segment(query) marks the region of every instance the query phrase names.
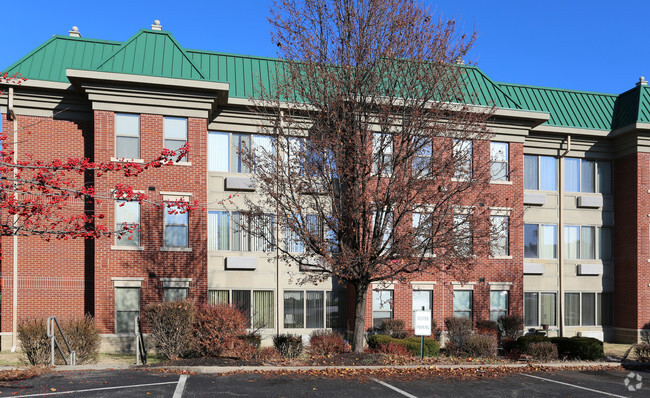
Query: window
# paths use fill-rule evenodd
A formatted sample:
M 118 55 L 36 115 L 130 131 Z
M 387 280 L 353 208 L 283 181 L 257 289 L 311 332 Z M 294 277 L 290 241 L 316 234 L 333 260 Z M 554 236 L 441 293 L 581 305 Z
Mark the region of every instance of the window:
M 419 249 L 423 255 L 428 255 L 432 254 L 431 241 L 431 235 L 433 232 L 428 219 L 427 221 L 428 214 L 420 213 L 412 213 L 412 225 L 414 232 L 414 243 L 417 249 Z
M 186 300 L 188 297 L 188 288 L 180 287 L 167 287 L 163 289 L 164 301 L 177 301 Z
M 412 307 L 413 311 L 420 310 L 432 310 L 432 303 L 433 291 L 429 290 L 413 290 L 412 295 Z
M 549 156 L 544 156 L 524 155 L 524 188 L 534 190 L 557 191 L 557 159 Z
M 211 305 L 230 304 L 229 295 L 229 290 L 208 290 L 208 304 Z
M 393 290 L 373 290 L 373 328 L 380 328 L 382 325 L 384 319 L 393 319 Z
M 179 154 L 179 149 L 183 147 L 188 140 L 188 122 L 187 118 L 169 117 L 164 117 L 164 148 L 170 149 Z M 180 160 L 184 161 L 188 161 L 187 154 Z
M 326 291 L 326 328 L 344 328 L 345 312 L 345 298 L 344 291 Z
M 133 333 L 135 329 L 135 318 L 140 315 L 140 288 L 136 287 L 116 287 L 115 290 L 115 333 Z
M 300 328 L 321 329 L 325 327 L 330 328 L 339 328 L 343 327 L 344 305 L 344 297 L 341 291 L 306 291 L 284 291 L 284 328 Z
M 509 216 L 501 216 L 493 215 L 491 218 L 491 254 L 495 257 L 500 257 L 509 256 Z
M 274 243 L 274 216 L 271 214 L 267 214 L 257 217 L 249 217 L 239 212 L 215 211 L 208 211 L 208 249 L 214 251 L 260 251 L 267 252 L 271 251 Z
M 591 226 L 565 226 L 565 250 L 567 259 L 598 259 L 606 261 L 611 260 L 611 228 L 606 227 L 602 228 L 598 228 Z
M 373 133 L 373 171 L 375 174 L 388 175 L 392 174 L 392 166 L 393 144 L 392 137 L 388 134 Z
M 324 328 L 324 292 L 320 291 L 306 291 L 306 328 Z
M 384 210 L 378 209 L 374 215 L 373 213 L 373 225 L 374 231 L 372 232 L 382 236 L 381 248 L 389 248 L 390 246 L 393 230 L 393 212 L 385 212 Z M 379 217 L 379 223 L 377 221 Z
M 455 165 L 454 178 L 464 180 L 470 179 L 472 176 L 472 140 L 461 140 L 455 139 L 453 146 L 453 160 Z
M 134 201 L 116 200 L 115 214 L 116 230 L 121 230 L 128 229 L 128 232 L 122 235 L 117 237 L 116 244 L 118 246 L 140 246 L 140 202 Z
M 189 229 L 188 218 L 189 214 L 187 211 L 179 210 L 178 205 L 168 204 L 164 210 L 164 237 L 165 241 L 164 243 L 165 247 L 179 247 L 183 248 L 188 247 L 188 227 Z
M 467 214 L 455 214 L 453 219 L 454 241 L 454 250 L 456 254 L 461 257 L 468 257 L 472 254 L 473 246 L 473 240 L 471 230 L 471 215 Z
M 552 293 L 544 292 L 540 293 L 536 292 L 524 292 L 524 325 L 529 326 L 540 326 L 542 323 L 550 326 L 557 326 L 556 308 L 556 293 L 550 292 Z
M 285 231 L 285 246 L 288 252 L 295 253 L 304 253 L 306 249 L 305 246 L 305 242 L 298 233 L 293 230 L 288 224 Z M 310 233 L 318 238 L 322 237 L 322 224 L 316 215 L 305 215 L 307 216 L 296 215 L 296 221 L 299 225 L 299 228 L 307 228 Z
M 432 142 L 430 138 L 414 137 L 413 144 L 414 148 L 413 169 L 413 175 L 419 177 L 426 177 L 430 172 L 432 152 Z
M 611 325 L 612 317 L 612 310 L 611 293 L 603 293 L 584 292 L 580 293 L 565 293 L 565 303 L 566 309 L 565 322 L 566 326 L 584 326 Z
M 490 293 L 490 320 L 494 321 L 498 321 L 500 317 L 508 315 L 509 309 L 509 299 L 509 292 L 506 290 L 491 290 Z
M 491 142 L 490 145 L 491 171 L 491 180 L 496 181 L 506 181 L 509 179 L 508 154 L 508 143 L 496 142 Z
M 608 194 L 611 192 L 611 163 L 607 161 L 600 161 L 572 158 L 565 158 L 565 190 L 569 192 L 601 193 Z
M 254 150 L 253 154 L 259 156 L 263 156 L 268 160 L 273 150 L 272 138 L 268 136 L 235 133 L 217 132 L 210 131 L 208 135 L 208 171 L 240 173 L 247 173 L 251 172 L 250 168 L 245 162 L 246 156 L 241 156 L 249 151 Z M 254 167 L 258 167 L 257 162 Z M 260 165 L 266 167 L 267 165 Z M 268 165 L 270 167 L 274 165 Z
M 208 290 L 208 305 L 231 304 L 249 316 L 249 326 L 254 329 L 267 328 L 274 328 L 274 300 L 273 291 L 261 290 L 231 290 Z
M 472 319 L 472 312 L 473 302 L 472 298 L 473 292 L 472 290 L 454 290 L 453 309 L 453 317 L 467 318 Z
M 555 259 L 557 251 L 557 225 L 524 224 L 524 258 L 534 258 Z
M 284 328 L 303 328 L 304 324 L 304 293 L 301 291 L 284 291 Z
M 140 158 L 140 116 L 133 114 L 125 114 L 115 113 L 115 154 L 116 158 L 132 159 L 136 159 Z

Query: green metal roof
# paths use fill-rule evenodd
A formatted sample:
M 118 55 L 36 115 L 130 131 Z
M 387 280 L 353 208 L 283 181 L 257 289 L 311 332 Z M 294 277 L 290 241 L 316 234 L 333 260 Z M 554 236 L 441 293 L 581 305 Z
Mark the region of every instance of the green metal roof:
M 170 33 L 162 31 L 141 30 L 127 41 L 108 58 L 95 68 L 100 71 L 132 74 L 150 76 L 201 80 L 205 79 L 204 75 L 194 64 L 185 51 Z
M 501 83 L 501 87 L 513 97 L 524 109 L 541 111 L 550 113 L 550 120 L 543 124 L 554 126 L 602 130 L 610 130 L 612 126 L 612 118 L 617 95 L 570 90 Z
M 613 124 L 612 129 L 620 128 L 637 122 L 644 123 L 650 123 L 650 88 L 646 85 L 638 85 L 638 86 L 625 92 L 617 97 L 613 120 Z
M 500 108 L 519 109 L 523 109 L 513 98 L 496 83 L 493 81 L 479 69 L 473 66 L 464 66 L 465 96 L 464 102 L 470 104 L 488 106 L 495 106 Z

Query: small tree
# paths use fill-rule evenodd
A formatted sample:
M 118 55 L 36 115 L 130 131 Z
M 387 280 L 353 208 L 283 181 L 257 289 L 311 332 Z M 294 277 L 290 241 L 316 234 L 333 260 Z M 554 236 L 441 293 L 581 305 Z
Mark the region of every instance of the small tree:
M 270 142 L 254 142 L 251 150 L 242 153 L 256 174 L 259 196 L 247 198 L 246 206 L 254 217 L 273 212 L 286 239 L 278 245 L 282 260 L 300 267 L 293 273 L 303 281 L 317 281 L 332 277 L 345 282 L 355 291 L 354 351 L 362 351 L 367 291 L 373 282 L 406 280 L 421 273 L 448 272 L 462 281 L 479 257 L 487 255 L 490 230 L 488 206 L 493 200 L 488 191 L 490 177 L 487 121 L 492 108 L 467 105 L 473 99 L 466 86 L 465 67 L 456 62 L 467 54 L 475 38 L 458 34 L 453 20 L 439 20 L 416 2 L 405 0 L 353 0 L 299 1 L 276 1 L 269 19 L 281 59 L 273 85 L 261 88 L 255 110 L 265 117 L 261 131 L 275 138 Z M 250 228 L 252 233 L 263 237 L 265 228 Z

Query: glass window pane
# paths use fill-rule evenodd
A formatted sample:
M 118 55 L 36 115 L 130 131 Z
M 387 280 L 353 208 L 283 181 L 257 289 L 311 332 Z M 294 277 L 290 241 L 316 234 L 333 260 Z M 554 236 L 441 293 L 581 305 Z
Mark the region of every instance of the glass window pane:
M 508 143 L 491 142 L 490 146 L 491 166 L 491 179 L 497 181 L 504 181 L 508 179 Z
M 135 327 L 135 318 L 140 315 L 140 311 L 121 311 L 116 313 L 116 333 L 128 333 L 133 334 Z
M 580 252 L 580 227 L 576 226 L 565 226 L 564 230 L 565 232 L 565 250 L 567 259 L 578 259 Z
M 538 156 L 524 155 L 524 188 L 527 189 L 535 190 L 539 189 L 538 178 L 539 178 L 538 161 Z
M 541 324 L 547 324 L 550 326 L 557 326 L 556 305 L 556 293 L 541 293 Z
M 413 310 L 432 310 L 432 290 L 413 290 L 412 307 Z
M 250 134 L 237 134 L 233 133 L 231 136 L 232 141 L 230 157 L 231 163 L 230 171 L 237 173 L 248 173 L 251 171 L 244 161 L 247 157 L 243 154 L 251 150 L 251 138 Z
M 591 326 L 595 325 L 595 293 L 582 293 L 582 326 Z
M 509 221 L 507 216 L 491 216 L 491 225 L 492 229 L 491 234 L 491 252 L 493 256 L 505 256 L 509 255 Z
M 472 175 L 472 140 L 454 140 L 453 153 L 454 160 L 456 164 L 454 178 L 461 179 L 469 179 Z
M 472 291 L 466 290 L 455 290 L 454 293 L 453 307 L 453 311 L 454 317 L 472 318 Z
M 324 328 L 324 293 L 320 291 L 316 292 L 312 291 L 306 291 L 306 328 Z
M 115 304 L 116 326 L 116 333 L 134 333 L 135 317 L 140 315 L 140 288 L 115 288 Z
M 304 299 L 303 292 L 299 291 L 284 291 L 284 328 L 302 328 L 304 324 Z
M 115 129 L 116 135 L 125 136 L 140 137 L 140 119 L 139 115 L 135 114 L 121 114 L 117 113 L 115 116 Z
M 580 293 L 565 293 L 565 322 L 566 326 L 580 326 Z
M 227 290 L 209 290 L 208 295 L 208 304 L 210 305 L 225 304 L 229 304 L 229 291 Z
M 393 290 L 373 290 L 373 327 L 380 327 L 384 319 L 393 319 Z
M 208 246 L 209 250 L 230 250 L 230 216 L 228 212 L 220 211 L 208 211 Z
M 565 190 L 568 192 L 580 192 L 580 159 L 568 158 L 564 159 L 565 165 Z
M 539 308 L 538 293 L 534 292 L 524 292 L 524 325 L 529 326 L 535 326 L 539 325 Z
M 164 301 L 175 301 L 186 300 L 188 297 L 188 288 L 164 288 L 163 292 L 164 294 Z
M 591 227 L 583 226 L 581 229 L 580 243 L 581 253 L 581 259 L 595 259 L 595 227 Z
M 175 225 L 171 226 L 169 225 L 165 227 L 165 247 L 188 247 L 188 226 L 179 226 Z
M 274 304 L 273 291 L 253 291 L 253 306 L 252 327 L 256 329 L 261 328 L 274 328 Z
M 338 291 L 330 291 L 326 293 L 327 306 L 326 309 L 326 319 L 327 317 L 326 326 L 328 328 L 341 328 L 344 326 L 345 308 L 345 299 L 344 292 Z
M 557 191 L 557 162 L 556 158 L 552 157 L 544 156 L 540 156 L 540 190 Z
M 504 291 L 490 291 L 490 320 L 497 321 L 500 317 L 508 314 L 508 291 L 502 290 Z
M 140 152 L 139 141 L 140 141 L 138 137 L 134 137 L 116 136 L 116 158 L 132 159 L 136 159 L 140 158 Z
M 272 138 L 268 136 L 258 135 L 253 135 L 252 140 L 252 144 L 254 159 L 254 164 L 255 168 L 254 173 L 261 169 L 259 168 L 264 168 L 269 171 L 274 169 L 273 158 L 273 143 Z
M 164 135 L 165 139 L 178 140 L 185 142 L 187 141 L 187 131 L 188 129 L 187 118 L 173 117 L 164 117 Z
M 541 225 L 541 235 L 540 258 L 552 259 L 556 258 L 557 248 L 557 225 Z
M 130 231 L 116 238 L 116 245 L 121 246 L 140 246 L 140 230 L 140 203 L 135 201 L 131 202 L 117 199 L 115 208 L 116 230 L 122 230 L 126 225 Z
M 598 190 L 600 193 L 607 194 L 611 193 L 611 182 L 612 178 L 611 169 L 611 162 L 605 161 L 599 161 L 597 165 L 598 165 L 598 182 L 599 188 Z
M 208 135 L 208 171 L 225 172 L 229 172 L 229 156 L 230 152 L 229 150 L 230 146 L 229 144 L 230 138 L 228 133 L 220 133 L 211 131 Z
M 524 258 L 538 258 L 538 224 L 524 224 Z
M 593 161 L 582 159 L 581 164 L 581 192 L 595 192 L 595 161 Z

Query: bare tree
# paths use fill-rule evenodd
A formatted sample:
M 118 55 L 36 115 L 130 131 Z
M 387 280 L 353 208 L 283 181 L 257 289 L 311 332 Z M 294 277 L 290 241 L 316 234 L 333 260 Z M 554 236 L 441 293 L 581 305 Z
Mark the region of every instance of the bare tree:
M 488 250 L 491 225 L 488 211 L 490 170 L 489 132 L 485 126 L 492 109 L 469 105 L 472 95 L 465 85 L 465 67 L 456 61 L 465 57 L 475 39 L 458 33 L 454 20 L 438 20 L 417 2 L 408 0 L 291 0 L 275 2 L 270 20 L 281 59 L 273 86 L 262 89 L 255 110 L 266 117 L 263 133 L 273 138 L 253 140 L 251 149 L 242 154 L 256 174 L 257 194 L 246 199 L 246 206 L 254 217 L 274 212 L 282 235 L 277 247 L 283 260 L 299 266 L 297 273 L 304 282 L 336 277 L 355 291 L 354 351 L 362 351 L 367 291 L 374 281 L 404 281 L 425 273 L 448 272 L 461 279 Z M 257 236 L 269 228 L 250 228 Z

